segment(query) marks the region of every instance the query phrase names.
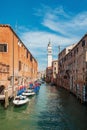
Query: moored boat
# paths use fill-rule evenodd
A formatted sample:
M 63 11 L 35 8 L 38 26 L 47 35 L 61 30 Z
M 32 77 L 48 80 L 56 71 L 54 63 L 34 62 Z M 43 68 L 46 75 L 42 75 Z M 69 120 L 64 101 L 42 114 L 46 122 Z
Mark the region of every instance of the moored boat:
M 26 91 L 21 94 L 24 96 L 31 96 L 35 95 L 35 92 L 32 91 L 31 93 L 29 90 L 24 90 Z
M 33 90 L 34 89 L 28 89 L 30 88 L 26 89 L 27 92 L 31 92 L 32 94 Z M 24 90 L 24 92 L 25 92 L 25 91 Z
M 13 101 L 13 104 L 17 106 L 19 106 L 25 104 L 29 102 L 29 99 L 25 96 L 19 95 L 21 96 L 16 96 Z

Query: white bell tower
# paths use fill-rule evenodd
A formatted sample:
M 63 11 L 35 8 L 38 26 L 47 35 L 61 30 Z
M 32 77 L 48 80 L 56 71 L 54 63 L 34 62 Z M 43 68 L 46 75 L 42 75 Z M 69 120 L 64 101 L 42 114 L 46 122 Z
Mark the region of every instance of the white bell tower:
M 52 65 L 52 47 L 50 41 L 49 42 L 47 47 L 48 55 L 48 67 L 51 67 Z

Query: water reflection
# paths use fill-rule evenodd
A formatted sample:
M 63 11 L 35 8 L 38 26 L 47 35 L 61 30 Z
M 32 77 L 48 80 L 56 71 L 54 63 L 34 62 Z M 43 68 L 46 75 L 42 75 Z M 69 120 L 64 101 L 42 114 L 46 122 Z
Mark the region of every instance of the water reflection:
M 13 106 L 13 111 L 16 112 L 20 113 L 25 110 L 26 110 L 26 109 L 29 104 L 28 102 L 27 104 L 25 104 L 21 106 Z
M 86 118 L 87 112 L 87 106 L 81 104 L 75 97 L 65 90 L 63 89 L 59 89 L 57 90 L 55 86 L 51 86 L 46 84 L 43 84 L 40 89 L 40 92 L 36 95 L 31 98 L 29 103 L 24 105 L 25 106 L 18 107 L 14 107 L 14 106 L 11 101 L 10 104 L 10 106 L 5 110 L 0 104 L 0 130 L 40 130 L 87 130 L 87 116 Z
M 47 94 L 49 99 L 47 102 L 46 106 L 46 110 L 42 111 L 39 117 L 38 125 L 41 130 L 42 127 L 42 130 L 50 129 L 55 130 L 86 130 L 87 126 L 86 121 L 87 123 L 87 117 L 85 116 L 87 113 L 87 106 L 85 106 L 78 102 L 78 100 L 68 92 L 67 91 L 62 89 L 58 89 L 58 91 L 53 87 L 48 86 L 47 90 Z
M 44 111 L 40 112 L 38 124 L 39 128 L 37 129 L 47 130 L 45 129 L 50 130 L 48 129 L 55 130 L 74 130 L 72 126 L 72 129 L 70 125 L 69 127 L 70 122 L 71 121 L 67 120 L 67 116 L 65 114 L 62 110 L 62 104 L 59 102 L 61 102 L 59 92 L 60 94 L 60 92 L 56 90 L 56 88 L 52 86 L 53 87 L 47 86 L 48 87 L 47 89 L 47 93 L 46 93 L 48 97 L 49 100 L 47 101 L 46 105 L 46 109 Z

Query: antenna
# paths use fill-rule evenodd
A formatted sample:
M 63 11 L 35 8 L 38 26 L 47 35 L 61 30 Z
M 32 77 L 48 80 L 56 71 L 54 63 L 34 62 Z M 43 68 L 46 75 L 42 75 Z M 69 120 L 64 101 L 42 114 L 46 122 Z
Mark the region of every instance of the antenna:
M 17 34 L 18 25 L 17 27 L 17 22 L 16 20 L 15 29 L 15 30 Z
M 49 39 L 49 45 L 51 42 L 50 37 Z
M 60 54 L 60 44 L 58 47 L 59 52 Z

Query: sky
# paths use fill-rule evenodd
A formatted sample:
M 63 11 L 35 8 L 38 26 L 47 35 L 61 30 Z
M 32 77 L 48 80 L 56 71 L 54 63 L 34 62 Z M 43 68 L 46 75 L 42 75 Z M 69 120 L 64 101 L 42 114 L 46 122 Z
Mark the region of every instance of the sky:
M 53 60 L 57 60 L 58 58 L 59 49 L 58 48 L 60 45 L 60 51 L 71 44 L 78 43 L 83 36 L 87 33 L 87 0 L 72 0 L 74 1 L 68 0 L 13 0 L 15 1 L 9 0 L 0 0 L 0 24 L 9 24 L 20 38 L 38 62 L 38 70 L 41 71 L 46 69 L 47 65 L 47 46 L 49 42 L 50 41 L 52 45 L 52 52 Z

